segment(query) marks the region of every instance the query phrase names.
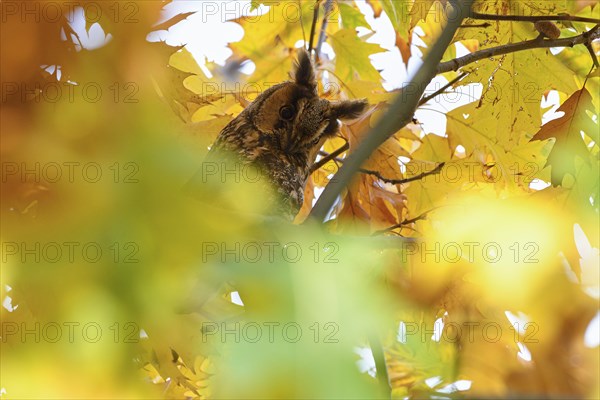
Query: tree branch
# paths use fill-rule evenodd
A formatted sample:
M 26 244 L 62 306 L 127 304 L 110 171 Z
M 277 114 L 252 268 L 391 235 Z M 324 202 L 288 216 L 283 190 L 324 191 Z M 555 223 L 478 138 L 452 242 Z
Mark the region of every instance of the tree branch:
M 372 153 L 376 149 L 397 131 L 410 122 L 421 97 L 427 85 L 436 74 L 436 69 L 444 52 L 450 44 L 455 33 L 465 17 L 469 15 L 473 0 L 453 1 L 453 13 L 442 33 L 430 51 L 409 85 L 400 92 L 386 113 L 369 132 L 356 151 L 351 154 L 346 160 L 331 182 L 327 185 L 311 211 L 310 216 L 319 221 L 324 221 L 340 193 L 347 186 L 354 175 L 360 168 L 362 164 Z
M 313 164 L 310 169 L 310 173 L 312 173 L 320 168 L 328 162 L 335 159 L 341 154 L 347 150 L 349 149 L 349 144 L 347 141 L 345 144 L 333 152 L 331 153 L 327 153 L 318 161 Z
M 388 178 L 384 177 L 377 171 L 363 169 L 359 169 L 360 172 L 373 175 L 379 179 L 387 183 L 394 184 L 403 184 L 411 182 L 417 180 L 419 180 L 429 175 L 433 175 L 439 173 L 445 164 L 446 163 L 442 162 L 436 166 L 433 170 L 422 173 L 409 178 L 397 179 Z
M 372 233 L 372 236 L 380 235 L 382 234 L 404 226 L 413 223 L 417 221 L 426 219 L 427 215 L 431 210 L 430 210 L 411 219 L 405 219 L 401 222 L 392 226 L 389 227 L 382 230 L 376 231 Z
M 467 75 L 469 74 L 465 72 L 460 73 L 457 77 L 450 81 L 445 85 L 441 88 L 430 95 L 422 97 L 418 105 L 420 106 L 426 103 L 430 100 L 434 98 L 445 91 L 445 90 L 459 81 Z
M 599 25 L 596 25 L 595 27 L 580 35 L 568 38 L 556 39 L 544 39 L 538 38 L 518 43 L 513 43 L 477 51 L 466 55 L 446 62 L 440 63 L 436 70 L 438 74 L 451 71 L 456 71 L 460 68 L 471 63 L 494 56 L 506 54 L 530 49 L 541 48 L 564 47 L 572 47 L 579 44 L 586 44 L 597 38 Z
M 568 15 L 533 16 L 502 15 L 488 14 L 473 12 L 467 17 L 471 19 L 504 21 L 522 21 L 526 22 L 549 21 L 563 21 L 586 22 L 600 24 L 600 20 L 594 18 L 580 17 Z
M 324 7 L 324 13 L 323 20 L 320 33 L 319 38 L 316 49 L 316 55 L 319 59 L 321 52 L 321 48 L 326 38 L 327 19 L 330 15 L 332 8 L 333 4 L 333 0 L 326 0 Z
M 313 17 L 310 34 L 309 40 L 308 53 L 310 54 L 313 48 L 314 38 L 316 28 L 316 24 L 318 19 L 319 13 L 319 9 L 321 0 L 315 0 Z
M 599 68 L 600 68 L 600 64 L 596 55 L 593 49 L 591 42 L 587 42 L 585 45 L 592 59 L 592 61 L 594 65 L 594 67 Z
M 432 175 L 439 173 L 445 164 L 445 162 L 440 162 L 433 170 L 424 172 L 409 178 L 388 178 L 383 176 L 379 171 L 371 170 L 360 168 L 358 172 L 375 176 L 380 180 L 387 183 L 394 184 L 403 184 L 422 179 L 427 176 Z M 344 163 L 345 160 L 340 158 L 336 157 L 338 154 L 333 155 L 339 151 L 342 152 L 346 150 L 345 146 L 342 146 L 342 148 L 336 150 L 335 152 L 329 153 L 323 151 L 319 151 L 319 154 L 325 157 L 319 161 L 319 163 L 325 159 L 328 161 L 333 160 L 340 163 Z M 313 165 L 314 171 L 323 165 L 320 165 L 316 168 L 317 162 Z
M 483 23 L 477 24 L 464 24 L 458 27 L 462 29 L 464 28 L 468 28 L 481 27 L 486 28 L 490 26 L 491 26 L 491 24 L 487 22 Z

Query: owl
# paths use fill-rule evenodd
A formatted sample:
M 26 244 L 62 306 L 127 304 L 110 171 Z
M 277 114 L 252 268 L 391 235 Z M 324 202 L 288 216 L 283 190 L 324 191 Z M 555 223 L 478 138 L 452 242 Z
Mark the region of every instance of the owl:
M 301 48 L 291 74 L 292 80 L 275 85 L 264 91 L 220 132 L 206 157 L 204 162 L 213 162 L 227 155 L 243 166 L 254 168 L 270 188 L 272 193 L 267 196 L 271 201 L 267 208 L 274 214 L 293 219 L 302 206 L 305 187 L 311 167 L 315 160 L 317 153 L 327 139 L 336 135 L 339 130 L 338 120 L 350 120 L 359 117 L 365 110 L 368 104 L 365 100 L 359 100 L 331 102 L 318 96 L 314 69 L 309 54 Z M 200 176 L 197 174 L 188 184 L 188 189 L 198 186 Z

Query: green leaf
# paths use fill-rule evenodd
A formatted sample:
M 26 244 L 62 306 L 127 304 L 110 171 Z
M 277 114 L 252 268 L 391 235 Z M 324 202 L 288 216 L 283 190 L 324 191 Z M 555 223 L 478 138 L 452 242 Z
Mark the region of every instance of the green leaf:
M 364 16 L 355 6 L 340 2 L 338 5 L 342 21 L 343 28 L 351 29 L 355 28 L 359 26 L 366 27 L 371 29 Z
M 408 40 L 409 38 L 410 29 L 408 25 L 408 21 L 409 15 L 408 11 L 410 7 L 411 0 L 381 0 L 381 6 L 388 16 L 395 30 L 404 40 Z

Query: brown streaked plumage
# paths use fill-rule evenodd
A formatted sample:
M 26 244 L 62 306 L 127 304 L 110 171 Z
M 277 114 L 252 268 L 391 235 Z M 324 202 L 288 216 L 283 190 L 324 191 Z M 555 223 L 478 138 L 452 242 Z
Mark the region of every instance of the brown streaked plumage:
M 209 152 L 207 160 L 218 160 L 221 154 L 232 153 L 240 163 L 256 167 L 276 191 L 272 212 L 293 219 L 303 203 L 303 195 L 310 168 L 325 140 L 337 134 L 339 128 L 337 119 L 346 120 L 353 119 L 361 115 L 367 106 L 367 102 L 363 100 L 332 102 L 319 98 L 313 66 L 307 52 L 301 49 L 293 71 L 293 80 L 281 83 L 270 88 L 261 94 L 221 131 Z M 187 186 L 196 184 L 193 179 Z

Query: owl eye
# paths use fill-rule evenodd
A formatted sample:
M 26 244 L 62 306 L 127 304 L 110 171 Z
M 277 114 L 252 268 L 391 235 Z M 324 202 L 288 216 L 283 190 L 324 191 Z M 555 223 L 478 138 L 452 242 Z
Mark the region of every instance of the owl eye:
M 280 108 L 279 113 L 280 117 L 284 120 L 290 120 L 294 117 L 295 111 L 294 107 L 290 105 L 285 105 Z

